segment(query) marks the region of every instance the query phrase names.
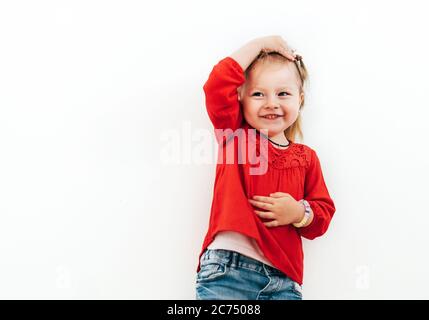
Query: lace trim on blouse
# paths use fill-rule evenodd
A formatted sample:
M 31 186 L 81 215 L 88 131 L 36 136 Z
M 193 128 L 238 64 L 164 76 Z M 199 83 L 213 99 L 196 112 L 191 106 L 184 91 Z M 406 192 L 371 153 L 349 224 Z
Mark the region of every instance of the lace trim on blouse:
M 268 141 L 269 147 L 268 158 L 269 165 L 273 168 L 281 170 L 289 168 L 302 167 L 308 168 L 310 164 L 311 156 L 308 149 L 304 145 L 295 143 L 290 140 L 290 146 L 286 149 L 279 149 L 275 147 Z M 260 142 L 258 138 L 256 141 L 256 152 L 259 157 L 260 151 L 259 144 Z

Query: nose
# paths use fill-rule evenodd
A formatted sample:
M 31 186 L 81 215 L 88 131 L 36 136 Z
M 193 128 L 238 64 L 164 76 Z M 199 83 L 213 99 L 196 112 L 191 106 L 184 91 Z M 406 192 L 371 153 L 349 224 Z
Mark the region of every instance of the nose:
M 277 103 L 267 102 L 267 104 L 263 107 L 266 109 L 273 109 L 275 110 L 280 108 L 280 107 Z
M 275 101 L 275 98 L 271 97 L 269 97 L 267 101 L 265 106 L 263 106 L 267 109 L 278 109 L 280 108 L 279 104 Z

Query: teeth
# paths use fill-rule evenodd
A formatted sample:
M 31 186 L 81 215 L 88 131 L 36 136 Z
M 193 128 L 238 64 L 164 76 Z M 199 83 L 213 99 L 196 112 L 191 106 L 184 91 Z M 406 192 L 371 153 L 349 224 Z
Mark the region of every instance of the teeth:
M 264 116 L 264 117 L 269 119 L 273 119 L 279 117 L 276 115 L 266 115 L 268 116 Z

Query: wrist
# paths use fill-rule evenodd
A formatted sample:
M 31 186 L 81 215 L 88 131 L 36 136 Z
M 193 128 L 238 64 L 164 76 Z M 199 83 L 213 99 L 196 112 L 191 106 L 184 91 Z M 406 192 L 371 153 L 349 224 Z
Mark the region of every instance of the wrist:
M 297 205 L 298 209 L 297 208 L 295 218 L 293 222 L 293 223 L 297 223 L 301 222 L 305 215 L 305 208 L 302 201 L 300 200 L 301 201 L 297 201 Z
M 302 207 L 304 211 L 303 215 L 301 215 L 301 220 L 297 222 L 293 223 L 293 224 L 296 228 L 300 228 L 308 225 L 311 221 L 313 217 L 312 218 L 312 214 L 311 209 L 309 203 L 305 200 L 303 199 L 299 201 L 299 202 Z
M 261 46 L 256 41 L 252 40 L 231 54 L 230 57 L 234 59 L 241 67 L 244 71 L 246 70 L 251 63 L 261 51 Z

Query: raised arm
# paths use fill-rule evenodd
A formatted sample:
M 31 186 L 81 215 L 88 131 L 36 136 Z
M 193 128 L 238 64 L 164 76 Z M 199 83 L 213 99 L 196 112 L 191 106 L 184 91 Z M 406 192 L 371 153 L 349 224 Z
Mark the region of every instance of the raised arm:
M 228 56 L 232 58 L 241 66 L 242 70 L 246 70 L 247 68 L 256 57 L 261 51 L 262 50 L 261 45 L 261 44 L 258 38 L 247 43 L 243 46 Z
M 215 129 L 228 129 L 235 130 L 240 127 L 243 120 L 243 116 L 238 99 L 238 95 L 237 88 L 245 82 L 244 72 L 240 65 L 231 57 L 226 57 L 219 61 L 213 68 L 206 82 L 203 87 L 205 93 L 206 107 L 208 115 Z
M 243 121 L 243 116 L 240 104 L 238 100 L 238 89 L 245 81 L 244 72 L 250 64 L 260 52 L 261 48 L 257 40 L 252 40 L 228 56 L 219 61 L 213 68 L 203 88 L 206 96 L 206 106 L 209 117 L 213 124 L 215 129 L 228 129 L 235 130 L 240 127 Z M 222 137 L 218 136 L 218 141 Z

